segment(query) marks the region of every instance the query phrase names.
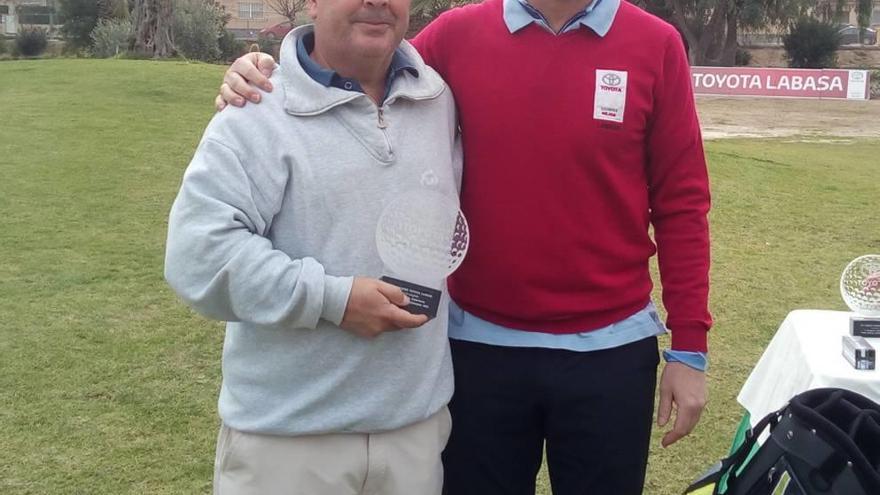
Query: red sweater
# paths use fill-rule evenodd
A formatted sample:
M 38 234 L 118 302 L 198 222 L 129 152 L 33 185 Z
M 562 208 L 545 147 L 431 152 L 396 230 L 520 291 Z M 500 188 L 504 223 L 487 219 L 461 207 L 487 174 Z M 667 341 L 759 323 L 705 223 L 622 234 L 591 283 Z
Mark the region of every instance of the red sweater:
M 652 287 L 648 259 L 657 251 L 673 349 L 706 352 L 706 333 L 712 322 L 707 308 L 709 259 L 708 214 L 710 202 L 706 166 L 691 86 L 689 66 L 679 34 L 670 25 L 623 1 L 611 28 L 603 39 L 586 27 L 555 36 L 534 23 L 511 35 L 503 20 L 501 0 L 491 0 L 446 12 L 412 40 L 424 58 L 448 82 L 456 98 L 463 137 L 465 161 L 461 201 L 472 232 L 467 259 L 448 281 L 451 295 L 460 306 L 483 319 L 512 328 L 553 333 L 570 333 L 599 328 L 631 316 L 648 304 Z M 620 71 L 597 84 L 596 70 L 625 71 L 625 105 L 620 123 L 593 113 L 597 93 L 620 92 Z M 656 246 L 648 232 L 652 224 Z

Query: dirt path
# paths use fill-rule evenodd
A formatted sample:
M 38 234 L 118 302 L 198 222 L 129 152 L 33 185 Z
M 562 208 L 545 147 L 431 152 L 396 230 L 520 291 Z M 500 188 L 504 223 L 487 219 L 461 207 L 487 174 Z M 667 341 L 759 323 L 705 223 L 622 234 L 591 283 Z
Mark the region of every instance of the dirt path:
M 810 139 L 869 137 L 880 138 L 880 100 L 860 101 L 755 98 L 741 98 L 698 96 L 696 102 L 705 139 L 719 139 L 735 137 L 777 137 L 798 136 Z

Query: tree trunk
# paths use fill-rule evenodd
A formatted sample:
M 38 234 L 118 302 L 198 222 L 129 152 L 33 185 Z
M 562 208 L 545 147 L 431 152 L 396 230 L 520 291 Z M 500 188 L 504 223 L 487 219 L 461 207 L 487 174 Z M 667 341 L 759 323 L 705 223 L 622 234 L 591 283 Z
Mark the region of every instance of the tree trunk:
M 172 56 L 175 52 L 173 43 L 172 24 L 172 0 L 135 0 L 133 24 L 135 34 L 132 48 L 135 53 L 154 58 L 164 58 Z
M 689 24 L 681 0 L 668 0 L 674 21 L 685 38 L 688 49 L 689 60 L 692 65 L 710 65 L 717 62 L 721 55 L 717 44 L 722 38 L 728 11 L 728 0 L 719 0 L 711 11 L 704 11 L 706 16 L 699 16 L 703 18 L 708 17 L 708 21 L 701 30 L 694 29 Z
M 688 47 L 688 56 L 691 64 L 696 65 L 696 55 L 697 39 L 695 34 L 688 25 L 687 20 L 684 14 L 684 10 L 680 0 L 671 0 L 671 5 L 672 15 L 675 23 L 684 37 L 686 46 Z
M 728 1 L 722 0 L 715 5 L 711 16 L 697 43 L 697 46 L 691 48 L 696 50 L 694 58 L 694 64 L 699 65 L 712 64 L 713 61 L 709 52 L 713 45 L 717 46 L 717 41 L 721 39 L 721 33 L 724 28 L 728 10 Z M 713 62 L 717 63 L 717 59 Z
M 720 65 L 730 67 L 736 65 L 736 55 L 738 47 L 738 24 L 739 12 L 735 5 L 727 15 L 726 37 L 720 59 Z

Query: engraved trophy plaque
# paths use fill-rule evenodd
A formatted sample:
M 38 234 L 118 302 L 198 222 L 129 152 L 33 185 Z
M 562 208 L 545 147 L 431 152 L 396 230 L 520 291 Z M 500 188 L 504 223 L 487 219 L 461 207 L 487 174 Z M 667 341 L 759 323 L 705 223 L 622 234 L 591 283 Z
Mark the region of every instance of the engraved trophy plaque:
M 424 314 L 431 318 L 436 316 L 446 277 L 458 268 L 466 254 L 469 237 L 467 222 L 459 208 L 457 200 L 432 189 L 421 189 L 400 196 L 386 206 L 378 222 L 376 233 L 376 243 L 379 255 L 386 267 L 388 275 L 381 277 L 383 281 L 396 285 L 409 297 L 410 303 L 405 309 L 416 314 Z
M 880 337 L 880 255 L 866 255 L 857 258 L 849 263 L 841 276 L 840 287 L 842 296 L 846 304 L 855 313 L 850 318 L 850 335 L 869 338 Z

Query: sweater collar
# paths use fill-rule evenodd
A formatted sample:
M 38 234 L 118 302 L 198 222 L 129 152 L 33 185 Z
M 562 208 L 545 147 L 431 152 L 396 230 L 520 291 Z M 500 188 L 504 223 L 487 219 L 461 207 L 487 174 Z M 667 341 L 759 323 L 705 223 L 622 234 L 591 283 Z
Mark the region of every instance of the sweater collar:
M 299 64 L 310 77 L 325 86 L 331 86 L 347 90 L 364 92 L 362 87 L 356 79 L 345 78 L 334 71 L 321 66 L 311 58 L 310 54 L 314 47 L 314 33 L 306 33 L 297 40 L 296 53 Z M 386 97 L 390 91 L 395 78 L 402 75 L 402 71 L 409 71 L 413 76 L 418 77 L 418 71 L 400 47 L 398 47 L 393 54 L 386 80 Z
M 282 43 L 279 57 L 282 71 L 286 111 L 295 115 L 316 115 L 327 111 L 336 106 L 360 99 L 370 99 L 366 94 L 326 85 L 312 77 L 300 62 L 297 53 L 297 46 L 301 37 L 314 32 L 313 25 L 299 26 L 286 35 Z M 430 99 L 439 96 L 446 88 L 444 81 L 433 71 L 427 67 L 414 48 L 406 41 L 402 41 L 397 51 L 405 62 L 401 66 L 397 77 L 393 78 L 393 85 L 386 97 L 386 103 L 398 98 L 415 100 Z

